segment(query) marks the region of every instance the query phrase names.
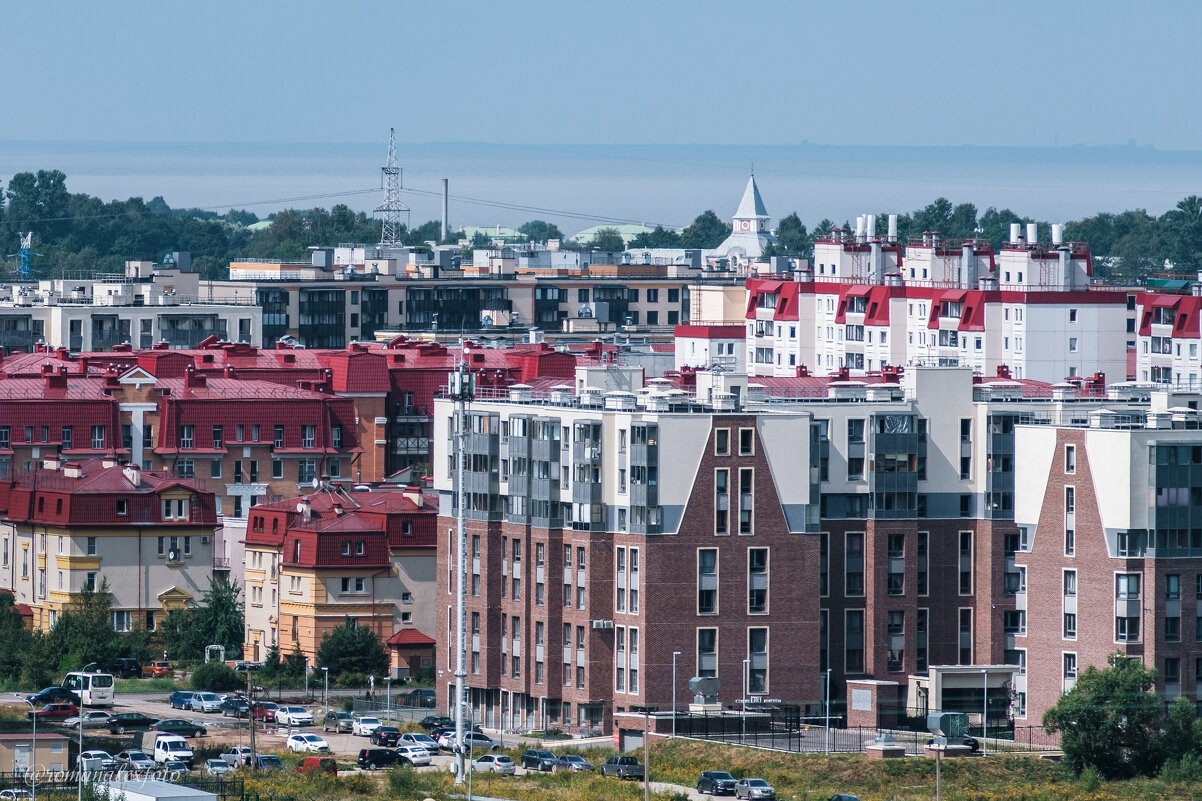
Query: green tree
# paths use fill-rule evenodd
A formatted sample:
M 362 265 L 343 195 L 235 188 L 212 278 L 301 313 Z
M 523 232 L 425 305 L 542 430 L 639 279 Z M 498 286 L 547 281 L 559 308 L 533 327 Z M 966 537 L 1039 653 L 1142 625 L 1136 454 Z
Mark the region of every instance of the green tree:
M 591 248 L 607 253 L 620 252 L 625 249 L 625 241 L 620 233 L 616 228 L 606 227 L 598 230 L 589 244 Z
M 23 657 L 30 649 L 33 637 L 32 632 L 25 627 L 21 615 L 16 611 L 14 595 L 7 593 L 0 593 L 0 642 L 6 643 L 6 647 L 0 650 L 0 680 L 14 682 L 19 680 L 22 668 Z
M 1175 208 L 1162 215 L 1161 221 L 1165 228 L 1168 258 L 1172 261 L 1174 272 L 1178 273 L 1196 275 L 1202 265 L 1202 197 L 1192 195 L 1179 201 Z
M 629 249 L 646 248 L 681 248 L 681 235 L 674 230 L 666 229 L 661 226 L 657 226 L 654 230 L 650 232 L 644 231 L 635 236 L 628 244 Z
M 1163 762 L 1161 731 L 1164 719 L 1161 701 L 1154 691 L 1155 670 L 1145 667 L 1137 660 L 1116 652 L 1108 658 L 1108 667 L 1100 669 L 1091 665 L 1079 674 L 1073 688 L 1045 713 L 1042 726 L 1050 733 L 1060 733 L 1065 765 L 1078 774 L 1088 766 L 1107 779 L 1125 779 L 1140 775 L 1152 775 Z
M 536 219 L 526 222 L 517 230 L 530 241 L 535 242 L 545 242 L 550 239 L 564 239 L 563 234 L 555 224 Z
M 1198 718 L 1193 702 L 1183 696 L 1178 696 L 1169 704 L 1162 736 L 1163 748 L 1163 755 L 1167 763 L 1172 762 L 1179 762 L 1189 756 L 1196 758 L 1202 755 L 1202 722 Z
M 224 576 L 211 578 L 209 588 L 203 596 L 201 604 L 193 613 L 193 625 L 205 641 L 202 646 L 217 644 L 224 646 L 227 660 L 241 658 L 244 630 L 244 606 L 240 598 L 241 588 Z
M 109 587 L 106 577 L 96 589 L 85 585 L 72 605 L 61 614 L 50 632 L 50 646 L 53 662 L 60 671 L 77 670 L 92 662 L 107 666 L 118 654 L 120 643 L 113 628 Z
M 798 255 L 807 255 L 813 245 L 805 225 L 800 219 L 797 212 L 793 212 L 779 220 L 776 233 L 776 237 L 779 250 L 785 254 Z
M 376 674 L 383 674 L 388 668 L 389 659 L 379 638 L 371 628 L 354 626 L 348 617 L 345 623 L 326 634 L 322 641 L 317 656 L 318 665 L 327 667 L 332 677 L 343 673 Z
M 713 210 L 707 210 L 701 214 L 688 226 L 683 229 L 680 235 L 681 247 L 706 249 L 716 247 L 724 241 L 731 233 L 731 225 L 722 221 Z
M 218 660 L 212 660 L 196 667 L 192 672 L 190 678 L 191 688 L 195 690 L 217 692 L 223 692 L 245 688 L 246 684 L 245 678 L 241 676 L 223 662 Z

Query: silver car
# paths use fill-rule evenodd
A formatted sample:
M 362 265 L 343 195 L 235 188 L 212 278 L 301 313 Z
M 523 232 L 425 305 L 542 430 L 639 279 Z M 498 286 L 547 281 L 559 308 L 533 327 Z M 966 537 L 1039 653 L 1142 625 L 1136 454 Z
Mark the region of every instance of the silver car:
M 735 786 L 735 799 L 766 799 L 770 801 L 775 801 L 775 789 L 763 779 L 757 778 L 745 778 L 738 781 Z
M 486 754 L 473 761 L 472 765 L 474 771 L 481 772 L 492 772 L 504 775 L 514 775 L 516 771 L 516 765 L 508 755 L 500 754 Z
M 193 695 L 189 703 L 189 707 L 192 711 L 205 713 L 221 711 L 222 699 L 217 694 L 210 692 L 200 692 Z
M 216 758 L 212 758 L 205 761 L 204 768 L 204 772 L 209 775 L 224 775 L 233 774 L 235 767 L 223 759 Z

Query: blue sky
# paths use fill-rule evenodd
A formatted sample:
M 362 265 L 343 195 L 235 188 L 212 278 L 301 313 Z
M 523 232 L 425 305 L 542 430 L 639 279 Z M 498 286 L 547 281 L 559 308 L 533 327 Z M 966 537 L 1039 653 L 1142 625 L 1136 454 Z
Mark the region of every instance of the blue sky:
M 785 144 L 803 142 L 846 145 L 1108 145 L 1134 141 L 1164 149 L 1201 149 L 1195 37 L 1202 28 L 1202 2 L 930 2 L 676 1 L 440 2 L 176 2 L 98 3 L 93 0 L 6 4 L 2 52 L 6 90 L 0 139 L 151 141 L 374 142 L 392 125 L 402 142 Z

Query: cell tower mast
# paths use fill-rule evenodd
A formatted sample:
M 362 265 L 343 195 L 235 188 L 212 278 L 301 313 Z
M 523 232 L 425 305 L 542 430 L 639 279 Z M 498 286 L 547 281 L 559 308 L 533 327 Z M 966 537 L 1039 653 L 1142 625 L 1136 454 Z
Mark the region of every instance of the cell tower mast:
M 395 247 L 400 245 L 400 235 L 402 226 L 401 215 L 411 210 L 400 201 L 401 179 L 401 168 L 397 163 L 395 151 L 395 129 L 391 127 L 386 166 L 382 167 L 382 188 L 386 190 L 385 202 L 374 210 L 382 215 L 382 228 L 380 244 L 387 247 Z

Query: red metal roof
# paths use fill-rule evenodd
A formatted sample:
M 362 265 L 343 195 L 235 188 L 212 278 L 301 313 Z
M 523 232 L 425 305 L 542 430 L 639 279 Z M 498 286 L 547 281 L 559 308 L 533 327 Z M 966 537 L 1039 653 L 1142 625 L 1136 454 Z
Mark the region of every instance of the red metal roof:
M 403 629 L 393 634 L 387 641 L 387 645 L 435 645 L 437 641 L 414 629 Z

